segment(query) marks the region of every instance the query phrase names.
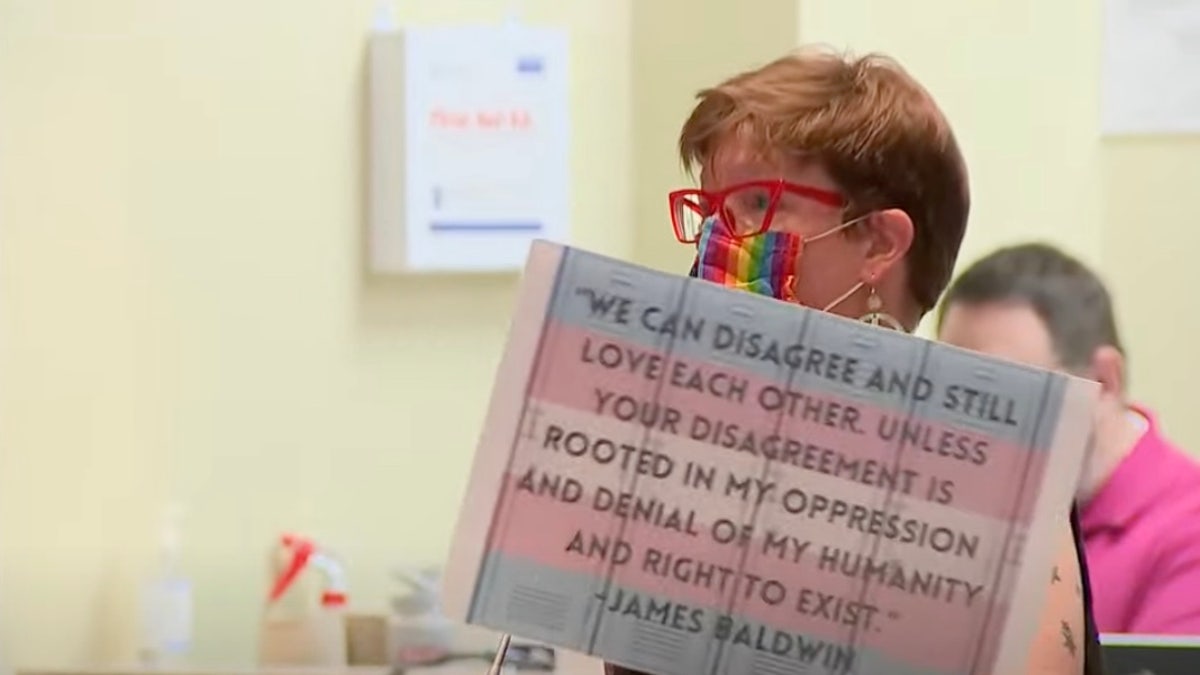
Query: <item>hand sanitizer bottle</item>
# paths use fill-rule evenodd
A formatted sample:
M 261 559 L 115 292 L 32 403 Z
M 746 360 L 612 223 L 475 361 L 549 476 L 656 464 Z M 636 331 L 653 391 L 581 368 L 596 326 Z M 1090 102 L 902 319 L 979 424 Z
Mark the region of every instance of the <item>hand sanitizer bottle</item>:
M 142 592 L 139 655 L 143 667 L 180 667 L 191 649 L 193 604 L 191 581 L 183 574 L 181 562 L 182 550 L 182 534 L 181 529 L 182 507 L 173 504 L 167 508 L 161 528 L 159 559 L 156 571 L 143 585 Z

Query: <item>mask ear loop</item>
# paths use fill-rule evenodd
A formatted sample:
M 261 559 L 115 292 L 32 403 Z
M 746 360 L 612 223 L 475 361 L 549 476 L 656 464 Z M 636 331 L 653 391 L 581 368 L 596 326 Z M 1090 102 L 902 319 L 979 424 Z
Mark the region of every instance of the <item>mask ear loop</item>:
M 861 281 L 840 296 L 828 304 L 823 310 L 827 312 L 843 302 L 864 286 L 868 286 L 869 292 L 867 300 L 867 313 L 859 317 L 859 321 L 874 326 L 885 327 L 902 332 L 907 331 L 898 320 L 883 309 L 883 303 L 875 288 L 874 284 Z M 865 220 L 872 214 L 868 213 L 845 222 L 838 226 L 805 241 L 807 243 L 828 236 Z
M 826 305 L 821 311 L 825 312 L 829 312 L 834 308 L 839 305 L 860 290 L 864 286 L 864 282 L 860 281 L 848 290 Z
M 868 219 L 872 215 L 868 213 L 863 215 L 841 223 L 838 225 L 815 235 L 803 239 L 805 244 L 815 242 L 839 232 L 843 231 L 855 225 Z
M 868 213 L 844 222 L 825 231 L 802 240 L 802 247 L 847 229 L 867 219 L 871 214 Z M 859 290 L 865 283 L 860 282 L 837 298 L 825 306 L 821 311 L 828 312 L 843 302 Z M 797 278 L 793 277 L 791 291 L 794 298 L 795 295 L 795 286 L 798 282 Z

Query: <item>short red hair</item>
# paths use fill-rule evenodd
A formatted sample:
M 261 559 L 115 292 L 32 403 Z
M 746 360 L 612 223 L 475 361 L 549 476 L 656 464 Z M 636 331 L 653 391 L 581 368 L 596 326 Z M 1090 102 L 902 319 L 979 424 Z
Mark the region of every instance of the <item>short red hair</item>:
M 923 312 L 932 308 L 948 285 L 965 231 L 969 209 L 969 189 L 965 163 L 948 122 L 927 91 L 890 58 L 875 54 L 852 59 L 827 51 L 808 49 L 781 58 L 755 70 L 746 72 L 698 93 L 698 102 L 682 129 L 678 145 L 683 163 L 690 171 L 709 162 L 719 143 L 735 134 L 748 139 L 768 157 L 815 159 L 822 164 L 850 200 L 851 208 L 860 213 L 885 208 L 904 210 L 914 223 L 914 239 L 908 255 L 910 293 Z

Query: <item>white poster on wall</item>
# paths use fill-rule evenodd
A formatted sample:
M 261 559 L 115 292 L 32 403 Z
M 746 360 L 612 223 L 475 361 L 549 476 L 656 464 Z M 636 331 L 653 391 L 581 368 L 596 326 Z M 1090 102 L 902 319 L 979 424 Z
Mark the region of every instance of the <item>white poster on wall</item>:
M 569 224 L 569 158 L 568 39 L 565 30 L 513 23 L 496 25 L 408 27 L 392 38 L 401 46 L 373 54 L 373 66 L 390 73 L 391 82 L 381 81 L 379 72 L 373 73 L 373 143 L 383 143 L 376 153 L 394 151 L 402 154 L 404 167 L 374 179 L 375 203 L 371 258 L 376 271 L 451 272 L 516 271 L 523 265 L 531 241 L 540 238 L 567 244 Z M 402 103 L 380 106 L 378 93 L 398 84 L 396 78 L 402 83 Z M 386 128 L 403 117 L 403 133 Z M 402 59 L 401 69 L 380 61 Z
M 1113 135 L 1188 133 L 1200 132 L 1200 0 L 1105 0 L 1101 120 L 1102 132 Z

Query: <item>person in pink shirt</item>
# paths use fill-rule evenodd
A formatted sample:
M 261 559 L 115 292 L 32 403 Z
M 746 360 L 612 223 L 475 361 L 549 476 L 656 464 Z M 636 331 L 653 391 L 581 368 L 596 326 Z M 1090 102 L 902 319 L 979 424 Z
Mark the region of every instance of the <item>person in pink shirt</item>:
M 1101 383 L 1101 399 L 1095 423 L 1095 446 L 1078 485 L 1077 502 L 1097 626 L 1101 633 L 1200 635 L 1200 464 L 1183 453 L 1165 437 L 1151 411 L 1127 399 L 1126 355 L 1119 339 L 1110 295 L 1097 275 L 1076 259 L 1051 246 L 1034 243 L 1000 249 L 973 264 L 950 284 L 938 316 L 938 337 L 947 343 L 1048 369 L 1062 370 Z

